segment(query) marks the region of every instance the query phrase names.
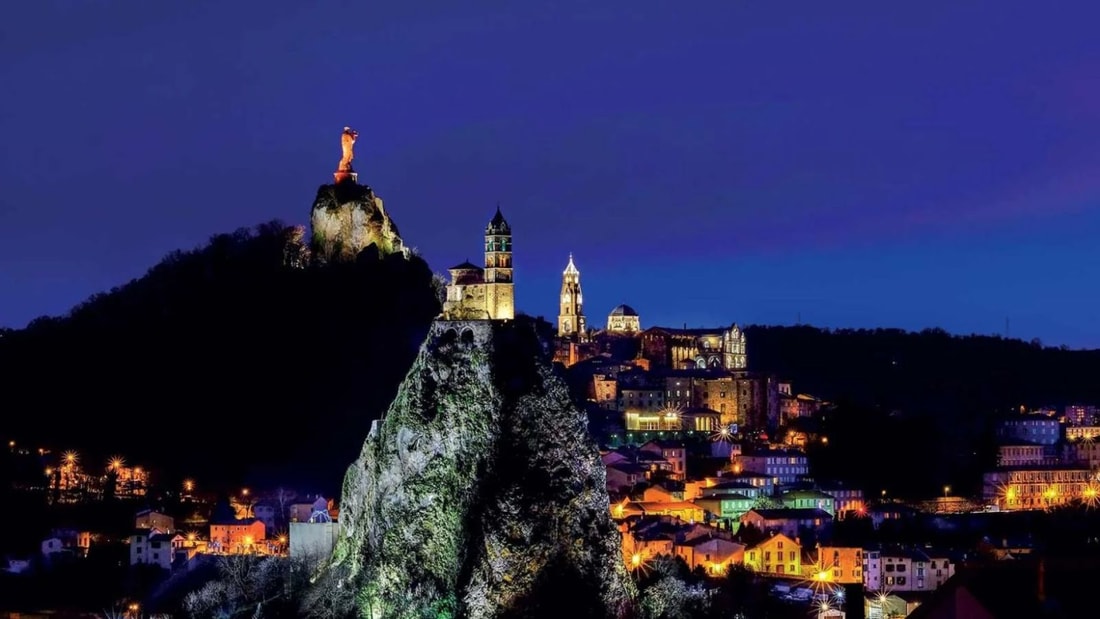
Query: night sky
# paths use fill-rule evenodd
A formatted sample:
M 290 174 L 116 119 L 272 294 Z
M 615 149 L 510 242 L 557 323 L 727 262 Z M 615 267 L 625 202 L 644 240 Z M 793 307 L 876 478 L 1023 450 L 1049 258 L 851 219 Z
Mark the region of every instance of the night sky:
M 0 18 L 0 326 L 20 327 L 37 315 L 62 313 L 88 296 L 139 276 L 171 250 L 201 245 L 213 234 L 274 219 L 305 224 L 318 185 L 332 180 L 343 125 L 359 129 L 355 168 L 385 201 L 407 244 L 418 247 L 435 271 L 480 256 L 482 232 L 498 201 L 514 229 L 518 309 L 552 318 L 568 252 L 576 255 L 591 324 L 602 324 L 613 305 L 625 302 L 640 310 L 643 325 L 804 324 L 833 327 L 941 327 L 956 333 L 1002 333 L 1008 317 L 1012 336 L 1075 347 L 1100 347 L 1100 35 L 1100 5 L 1094 0 L 1048 3 L 1011 0 L 930 2 L 824 1 L 434 2 L 35 0 L 8 3 Z

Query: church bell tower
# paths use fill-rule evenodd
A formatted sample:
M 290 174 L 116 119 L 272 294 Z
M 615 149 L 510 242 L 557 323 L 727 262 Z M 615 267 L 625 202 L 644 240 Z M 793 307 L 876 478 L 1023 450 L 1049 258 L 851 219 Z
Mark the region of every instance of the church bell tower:
M 512 283 L 513 279 L 512 260 L 512 237 L 510 227 L 502 214 L 498 205 L 495 215 L 487 226 L 485 236 L 485 283 Z
M 489 318 L 495 320 L 514 320 L 514 294 L 512 252 L 512 234 L 510 226 L 503 216 L 498 205 L 494 216 L 486 227 L 485 234 L 485 260 L 484 277 L 486 310 Z
M 558 322 L 558 337 L 569 337 L 585 333 L 586 325 L 582 306 L 583 300 L 580 283 L 580 273 L 574 264 L 572 254 L 570 254 L 568 264 L 563 273 Z

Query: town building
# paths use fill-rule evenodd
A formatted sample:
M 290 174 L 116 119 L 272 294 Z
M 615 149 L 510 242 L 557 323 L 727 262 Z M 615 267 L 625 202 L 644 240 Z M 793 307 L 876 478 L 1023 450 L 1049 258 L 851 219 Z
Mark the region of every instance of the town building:
M 773 478 L 774 485 L 794 484 L 809 474 L 809 463 L 805 453 L 794 450 L 767 449 L 747 451 L 735 456 L 732 460 L 734 472 L 749 472 L 763 475 Z
M 1098 409 L 1095 405 L 1076 404 L 1066 405 L 1064 412 L 1064 416 L 1067 425 L 1075 427 L 1088 426 L 1094 426 L 1098 420 Z
M 138 511 L 135 517 L 135 528 L 140 529 L 156 529 L 162 532 L 171 533 L 175 531 L 175 525 L 174 518 L 165 514 L 149 509 Z
M 226 554 L 250 554 L 256 552 L 258 547 L 266 538 L 266 532 L 263 522 L 254 518 L 213 521 L 210 526 L 210 537 L 208 545 L 208 550 L 213 553 Z
M 802 552 L 800 544 L 792 537 L 777 532 L 758 544 L 747 549 L 744 554 L 744 565 L 755 572 L 770 575 L 800 578 L 802 573 Z
M 700 536 L 675 545 L 675 554 L 686 562 L 689 568 L 694 569 L 701 568 L 709 575 L 715 576 L 725 574 L 730 566 L 743 564 L 745 545 L 717 536 Z
M 955 564 L 946 556 L 931 556 L 921 549 L 897 549 L 868 551 L 864 553 L 864 586 L 867 591 L 926 592 L 933 591 L 949 579 L 955 573 Z
M 828 513 L 819 509 L 799 509 L 785 508 L 773 509 L 755 508 L 745 513 L 741 519 L 741 525 L 751 525 L 762 531 L 772 533 L 780 533 L 792 538 L 800 537 L 804 532 L 816 532 L 828 526 L 834 518 Z
M 1065 505 L 1075 501 L 1084 501 L 1094 504 L 1099 500 L 1100 488 L 1094 482 L 1095 477 L 1089 468 L 1084 466 L 1060 465 L 1060 466 L 1003 468 L 987 472 L 983 476 L 983 501 L 1005 511 L 1044 509 Z
M 185 559 L 194 554 L 186 546 L 186 539 L 178 533 L 163 532 L 155 528 L 138 530 L 129 538 L 130 565 L 153 565 L 169 571 L 180 554 Z
M 860 584 L 864 583 L 863 574 L 863 549 L 856 547 L 819 546 L 816 550 L 816 555 L 811 576 L 815 581 L 833 584 Z
M 997 437 L 1001 443 L 1006 444 L 1014 443 L 1019 444 L 1035 444 L 1051 446 L 1055 445 L 1062 437 L 1062 425 L 1057 419 L 1040 414 L 1031 414 L 1029 415 L 1021 415 L 1001 420 L 998 424 L 996 430 Z

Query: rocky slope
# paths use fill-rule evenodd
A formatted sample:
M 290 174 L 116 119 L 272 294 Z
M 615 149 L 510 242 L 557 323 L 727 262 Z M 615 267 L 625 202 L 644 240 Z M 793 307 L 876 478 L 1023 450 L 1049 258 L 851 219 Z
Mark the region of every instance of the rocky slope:
M 567 388 L 545 359 L 531 323 L 521 320 L 509 323 L 436 321 L 388 412 L 372 429 L 360 457 L 347 472 L 341 508 L 341 537 L 329 572 L 356 591 L 357 614 L 374 618 L 451 617 L 498 618 L 556 616 L 604 618 L 622 616 L 628 609 L 633 590 L 622 560 L 619 534 L 610 519 L 603 466 L 587 432 L 584 414 L 570 402 Z
M 321 264 L 333 262 L 353 262 L 362 251 L 373 244 L 377 247 L 379 254 L 384 256 L 401 250 L 403 245 L 396 226 L 385 210 L 381 198 L 377 197 L 370 187 L 349 180 L 336 184 L 321 185 L 311 210 L 312 252 L 315 261 Z

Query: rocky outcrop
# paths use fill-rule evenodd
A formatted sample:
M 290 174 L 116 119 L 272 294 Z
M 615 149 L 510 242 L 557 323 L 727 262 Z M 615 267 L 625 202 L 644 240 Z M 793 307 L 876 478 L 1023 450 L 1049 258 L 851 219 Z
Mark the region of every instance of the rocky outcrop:
M 319 263 L 346 262 L 355 261 L 361 252 L 372 244 L 376 246 L 379 254 L 383 256 L 403 250 L 403 245 L 396 226 L 383 207 L 383 201 L 375 195 L 371 188 L 348 179 L 336 184 L 321 185 L 313 204 L 311 215 L 312 239 L 311 244 L 313 260 Z
M 504 323 L 484 321 L 436 321 L 388 412 L 371 430 L 361 455 L 346 474 L 341 509 L 341 534 L 329 573 L 340 574 L 340 586 L 354 588 L 358 615 L 371 618 L 456 617 L 493 618 L 543 617 L 602 618 L 621 616 L 627 611 L 634 591 L 622 560 L 620 535 L 610 518 L 603 465 L 586 429 L 586 416 L 572 404 L 566 387 L 546 361 L 532 324 L 522 320 Z

